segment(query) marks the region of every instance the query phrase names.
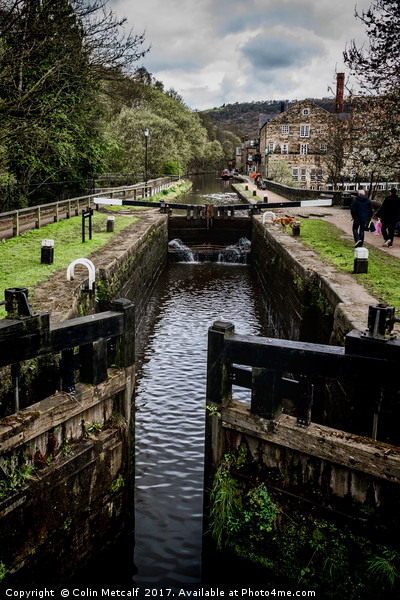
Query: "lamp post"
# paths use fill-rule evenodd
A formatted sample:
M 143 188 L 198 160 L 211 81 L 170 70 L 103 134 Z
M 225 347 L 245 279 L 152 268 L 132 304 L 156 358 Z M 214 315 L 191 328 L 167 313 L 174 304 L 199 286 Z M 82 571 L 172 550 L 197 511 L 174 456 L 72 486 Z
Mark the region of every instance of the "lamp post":
M 147 169 L 148 151 L 148 144 L 149 130 L 150 129 L 146 128 L 144 133 L 145 135 L 145 197 L 147 197 Z

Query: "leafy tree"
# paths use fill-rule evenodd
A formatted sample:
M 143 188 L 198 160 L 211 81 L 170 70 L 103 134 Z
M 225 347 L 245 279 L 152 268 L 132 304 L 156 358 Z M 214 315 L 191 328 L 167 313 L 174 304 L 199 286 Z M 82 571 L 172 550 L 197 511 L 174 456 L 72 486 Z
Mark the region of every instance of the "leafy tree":
M 357 141 L 353 155 L 353 162 L 360 161 L 360 168 L 370 179 L 370 193 L 373 193 L 373 186 L 377 179 L 389 177 L 392 170 L 397 168 L 400 136 L 400 88 L 400 49 L 397 43 L 400 33 L 400 0 L 374 0 L 367 11 L 361 13 L 355 12 L 355 16 L 365 24 L 369 44 L 358 48 L 354 39 L 344 53 L 344 59 L 351 71 L 352 76 L 361 91 L 353 99 L 353 110 L 354 126 L 357 132 Z
M 362 21 L 365 25 L 369 43 L 367 47 L 363 46 L 358 48 L 354 39 L 344 53 L 344 59 L 351 70 L 353 76 L 360 86 L 363 93 L 367 94 L 384 95 L 396 92 L 400 83 L 400 49 L 397 43 L 400 32 L 400 0 L 374 0 L 368 10 L 361 13 L 355 12 L 355 16 Z
M 294 186 L 293 178 L 291 170 L 287 164 L 284 160 L 269 160 L 268 174 L 268 178 L 274 181 L 285 185 Z
M 146 52 L 141 47 L 143 36 L 121 35 L 122 21 L 116 20 L 111 12 L 106 10 L 108 0 L 89 2 L 82 0 L 5 0 L 0 16 L 0 143 L 4 149 L 7 168 L 19 183 L 29 184 L 33 181 L 40 181 L 86 177 L 91 171 L 100 169 L 104 152 L 99 119 L 98 92 L 102 82 L 118 76 L 125 70 L 131 69 L 134 62 Z

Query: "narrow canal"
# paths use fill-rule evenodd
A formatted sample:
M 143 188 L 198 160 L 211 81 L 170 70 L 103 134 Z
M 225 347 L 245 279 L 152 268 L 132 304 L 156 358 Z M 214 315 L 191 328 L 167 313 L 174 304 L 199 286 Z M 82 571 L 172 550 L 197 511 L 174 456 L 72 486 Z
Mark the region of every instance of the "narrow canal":
M 169 265 L 159 280 L 148 306 L 143 343 L 139 345 L 136 368 L 134 455 L 134 528 L 121 535 L 119 543 L 79 575 L 79 584 L 114 589 L 140 588 L 140 598 L 146 598 L 146 588 L 156 597 L 183 590 L 196 592 L 203 583 L 213 581 L 212 585 L 223 585 L 220 576 L 214 577 L 215 564 L 202 557 L 205 419 L 207 348 L 208 327 L 217 319 L 233 322 L 238 333 L 268 336 L 272 334 L 250 267 L 244 264 L 183 262 Z M 221 203 L 237 203 L 238 199 L 228 183 L 211 176 L 195 178 L 193 189 L 182 201 L 194 204 Z M 235 398 L 246 401 L 248 392 L 234 388 Z M 228 577 L 233 575 L 229 565 Z
M 152 301 L 152 319 L 146 343 L 138 361 L 135 401 L 135 536 L 134 561 L 137 572 L 133 580 L 142 588 L 196 589 L 202 581 L 202 536 L 204 436 L 207 348 L 208 327 L 217 319 L 233 321 L 239 333 L 268 335 L 268 322 L 257 295 L 257 289 L 249 267 L 230 263 L 180 263 L 169 265 L 159 282 Z M 215 179 L 204 179 L 194 182 L 193 192 L 185 200 L 190 203 L 237 202 L 237 197 L 226 183 Z

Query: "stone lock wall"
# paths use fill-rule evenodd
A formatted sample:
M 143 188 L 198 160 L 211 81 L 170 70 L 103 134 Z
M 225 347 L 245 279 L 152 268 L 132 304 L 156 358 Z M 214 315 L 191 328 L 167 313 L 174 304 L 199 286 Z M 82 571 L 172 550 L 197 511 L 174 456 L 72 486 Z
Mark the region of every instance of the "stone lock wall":
M 109 368 L 107 381 L 96 385 L 76 384 L 76 395 L 59 392 L 0 420 L 0 467 L 4 467 L 0 479 L 15 475 L 21 466 L 35 469 L 9 493 L 0 494 L 0 536 L 3 541 L 0 550 L 0 563 L 6 574 L 3 584 L 18 585 L 23 577 L 24 583 L 55 585 L 62 583 L 123 530 L 132 531 L 130 507 L 134 503 L 128 502 L 130 459 L 129 455 L 131 402 L 134 385 L 134 365 L 124 368 Z M 152 211 L 143 215 L 139 221 L 114 237 L 108 245 L 90 256 L 96 268 L 97 308 L 108 308 L 109 301 L 118 297 L 130 297 L 135 305 L 136 329 L 143 318 L 147 300 L 159 275 L 166 265 L 168 244 L 167 217 Z M 77 318 L 87 302 L 87 294 L 83 293 L 87 271 L 77 271 L 75 281 L 66 282 L 65 272 L 59 272 L 35 289 L 30 296 L 31 305 L 35 311 L 46 309 L 52 323 Z

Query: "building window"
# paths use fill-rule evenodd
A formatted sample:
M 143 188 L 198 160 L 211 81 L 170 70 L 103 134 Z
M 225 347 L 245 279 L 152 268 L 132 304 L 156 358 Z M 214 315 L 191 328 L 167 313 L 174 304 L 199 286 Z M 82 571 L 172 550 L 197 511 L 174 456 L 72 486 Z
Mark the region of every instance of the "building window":
M 303 109 L 302 114 L 304 115 L 308 115 L 310 114 L 310 110 L 308 108 L 304 108 L 306 109 Z
M 321 182 L 323 181 L 323 169 L 318 169 L 318 181 Z
M 325 153 L 326 151 L 327 153 L 327 144 L 321 144 L 320 147 L 320 151 Z
M 312 182 L 316 182 L 316 168 L 311 168 L 310 181 Z
M 308 145 L 306 144 L 300 144 L 300 154 L 305 155 L 308 153 Z
M 301 125 L 300 128 L 300 136 L 301 138 L 308 137 L 306 138 L 310 137 L 310 125 Z
M 269 145 L 269 152 L 274 152 L 275 146 L 276 145 L 272 142 L 270 142 Z
M 299 169 L 297 168 L 293 168 L 292 171 L 292 176 L 294 181 L 298 182 L 299 180 Z
M 307 178 L 307 169 L 305 168 L 301 168 L 301 182 L 306 182 Z
M 324 126 L 322 123 L 320 126 L 320 134 L 323 134 L 324 132 Z
M 288 154 L 288 144 L 282 144 L 281 147 L 281 154 Z
M 282 125 L 282 134 L 289 134 L 289 125 Z

